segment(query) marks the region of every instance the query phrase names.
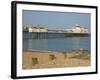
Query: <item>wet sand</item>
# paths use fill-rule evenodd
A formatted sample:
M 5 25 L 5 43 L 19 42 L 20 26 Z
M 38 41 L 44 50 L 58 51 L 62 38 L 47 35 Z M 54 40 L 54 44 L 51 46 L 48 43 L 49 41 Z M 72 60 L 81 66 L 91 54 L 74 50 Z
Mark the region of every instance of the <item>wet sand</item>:
M 90 57 L 90 53 L 88 51 L 84 50 L 73 51 L 65 52 L 59 52 L 45 51 L 37 51 L 33 50 L 35 51 L 30 50 L 27 50 L 23 51 L 23 61 L 22 68 L 25 69 L 34 69 L 49 68 L 53 68 L 68 67 L 80 67 L 89 66 L 91 65 L 90 61 L 91 63 Z

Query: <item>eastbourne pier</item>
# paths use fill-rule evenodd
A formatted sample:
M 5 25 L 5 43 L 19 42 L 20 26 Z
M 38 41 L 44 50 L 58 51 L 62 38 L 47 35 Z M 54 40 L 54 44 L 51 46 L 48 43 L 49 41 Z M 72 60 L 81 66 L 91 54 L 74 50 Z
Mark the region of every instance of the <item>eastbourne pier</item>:
M 90 31 L 89 33 L 88 29 L 85 28 L 80 26 L 79 24 L 75 24 L 75 26 L 74 26 L 70 29 L 56 30 L 46 29 L 40 25 L 36 26 L 35 27 L 31 25 L 27 27 L 24 27 L 23 30 L 24 33 L 23 36 L 24 34 L 23 38 L 27 38 L 38 39 L 51 38 L 59 38 L 72 37 L 83 37 L 90 36 Z

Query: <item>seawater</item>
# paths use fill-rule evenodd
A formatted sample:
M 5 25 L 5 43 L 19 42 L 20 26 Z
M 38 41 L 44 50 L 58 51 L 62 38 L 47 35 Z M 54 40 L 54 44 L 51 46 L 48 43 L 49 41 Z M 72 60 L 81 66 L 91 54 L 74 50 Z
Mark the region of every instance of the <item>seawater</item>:
M 52 38 L 38 39 L 28 38 L 24 38 L 25 37 L 29 36 L 28 35 L 24 35 L 24 32 L 23 35 L 23 46 L 23 50 L 41 50 L 56 51 L 66 51 L 75 50 L 79 50 L 81 48 L 85 49 L 89 51 L 90 51 L 90 45 L 91 47 L 90 43 L 91 41 L 89 40 L 91 40 L 89 36 L 85 37 L 71 37 L 57 38 Z

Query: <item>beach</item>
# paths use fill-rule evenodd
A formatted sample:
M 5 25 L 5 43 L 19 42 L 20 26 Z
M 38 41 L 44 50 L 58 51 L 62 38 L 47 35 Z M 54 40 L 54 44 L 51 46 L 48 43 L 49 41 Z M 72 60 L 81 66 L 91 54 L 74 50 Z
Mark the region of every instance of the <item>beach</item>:
M 22 60 L 23 58 L 22 67 L 24 69 L 34 69 L 49 68 L 56 68 L 71 67 L 82 67 L 91 66 L 91 59 L 90 52 L 86 50 L 74 50 L 66 52 L 65 51 L 63 52 L 47 51 L 37 50 L 24 50 L 23 53 Z

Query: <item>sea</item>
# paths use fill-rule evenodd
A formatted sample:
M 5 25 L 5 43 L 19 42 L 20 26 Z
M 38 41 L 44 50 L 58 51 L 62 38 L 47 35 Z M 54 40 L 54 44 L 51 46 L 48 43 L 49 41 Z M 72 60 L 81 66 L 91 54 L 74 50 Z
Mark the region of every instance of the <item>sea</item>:
M 91 40 L 90 36 L 78 37 L 80 36 L 76 37 L 75 36 L 73 37 L 65 37 L 59 38 L 61 37 L 57 38 L 40 38 L 42 39 L 38 38 L 34 39 L 35 38 L 25 38 L 29 36 L 25 34 L 27 33 L 23 33 L 23 50 L 41 50 L 45 51 L 43 50 L 50 51 L 64 51 L 79 50 L 81 48 L 85 49 L 86 50 L 90 51 L 91 47 L 90 48 L 91 44 Z M 34 34 L 31 35 L 36 36 Z

